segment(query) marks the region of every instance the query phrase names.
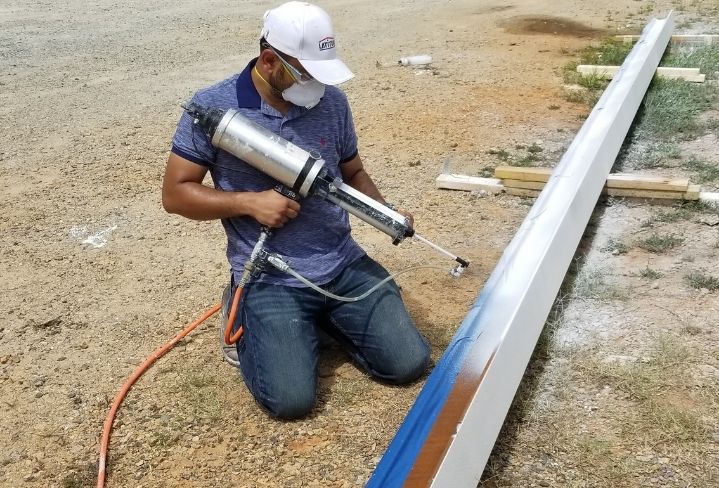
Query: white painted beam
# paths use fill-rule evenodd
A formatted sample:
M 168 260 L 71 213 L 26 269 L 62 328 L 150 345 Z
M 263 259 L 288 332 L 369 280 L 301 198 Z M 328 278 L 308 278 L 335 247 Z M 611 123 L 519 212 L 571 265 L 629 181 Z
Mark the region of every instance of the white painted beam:
M 478 379 L 478 387 L 464 414 L 456 424 L 456 433 L 450 440 L 442 461 L 431 483 L 431 487 L 476 487 L 548 314 L 607 177 L 671 36 L 674 22 L 672 13 L 666 19 L 652 21 L 626 59 L 620 71 L 607 88 L 564 156 L 491 275 L 475 305 L 481 309 L 474 319 L 481 333 L 458 376 Z

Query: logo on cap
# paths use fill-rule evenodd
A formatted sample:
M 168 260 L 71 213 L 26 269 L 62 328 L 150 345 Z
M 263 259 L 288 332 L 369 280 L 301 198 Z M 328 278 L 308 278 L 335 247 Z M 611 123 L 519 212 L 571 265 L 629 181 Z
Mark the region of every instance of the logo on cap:
M 319 42 L 319 50 L 322 51 L 331 49 L 335 48 L 335 41 L 333 37 L 328 37 L 321 39 Z

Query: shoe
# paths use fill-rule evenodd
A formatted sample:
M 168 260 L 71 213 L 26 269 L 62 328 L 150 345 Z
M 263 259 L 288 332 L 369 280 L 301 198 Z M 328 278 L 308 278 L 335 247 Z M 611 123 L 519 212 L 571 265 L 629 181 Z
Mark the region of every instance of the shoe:
M 220 344 L 224 360 L 232 366 L 239 367 L 240 365 L 236 346 L 226 344 L 224 340 L 224 331 L 227 323 L 231 301 L 231 292 L 230 285 L 227 285 L 223 292 L 222 298 L 221 319 L 219 328 Z

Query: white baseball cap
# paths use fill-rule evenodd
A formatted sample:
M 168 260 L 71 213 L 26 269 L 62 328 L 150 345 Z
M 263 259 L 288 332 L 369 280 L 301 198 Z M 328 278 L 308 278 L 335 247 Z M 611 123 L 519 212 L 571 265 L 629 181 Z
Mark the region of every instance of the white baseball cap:
M 336 85 L 352 79 L 354 75 L 342 61 L 336 57 L 334 30 L 329 15 L 321 8 L 306 2 L 290 1 L 268 11 L 264 15 L 264 24 L 260 34 L 270 45 L 281 52 L 298 59 L 301 64 L 311 76 L 323 84 Z

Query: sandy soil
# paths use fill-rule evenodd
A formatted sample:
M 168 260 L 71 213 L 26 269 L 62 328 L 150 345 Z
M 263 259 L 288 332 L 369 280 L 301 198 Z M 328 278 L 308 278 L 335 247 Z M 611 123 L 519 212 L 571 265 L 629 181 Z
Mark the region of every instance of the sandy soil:
M 0 212 L 1 271 L 0 378 L 0 483 L 4 486 L 92 486 L 101 425 L 118 387 L 145 356 L 218 300 L 228 275 L 222 230 L 218 222 L 195 223 L 163 212 L 158 188 L 181 103 L 197 89 L 241 69 L 255 53 L 259 20 L 268 2 L 99 2 L 31 3 L 10 0 L 0 7 Z M 469 0 L 439 1 L 328 0 L 323 4 L 334 17 L 341 54 L 357 75 L 345 88 L 353 107 L 364 163 L 388 199 L 414 212 L 417 231 L 472 261 L 472 269 L 459 281 L 433 270 L 416 271 L 401 278 L 407 304 L 438 358 L 532 202 L 505 196 L 487 197 L 436 190 L 433 182 L 445 162 L 456 172 L 475 175 L 498 163 L 486 150 L 540 142 L 548 164 L 557 159 L 578 127 L 585 109 L 561 99 L 559 68 L 572 58 L 572 51 L 612 29 L 638 30 L 650 12 L 633 0 L 488 3 Z M 286 423 L 270 420 L 256 407 L 237 374 L 220 360 L 215 319 L 153 367 L 131 392 L 118 417 L 111 446 L 109 486 L 351 486 L 365 482 L 422 385 L 394 388 L 373 382 L 357 370 L 340 351 L 329 351 L 321 367 L 321 393 L 316 413 L 306 420 Z M 450 263 L 416 242 L 395 247 L 375 230 L 356 222 L 355 238 L 390 271 L 427 263 L 449 268 Z M 390 63 L 405 55 L 428 53 L 435 58 L 432 69 L 378 68 L 375 62 Z M 715 294 L 693 302 L 687 289 L 667 306 L 679 314 L 697 308 L 716 311 Z M 529 485 L 532 473 L 504 462 L 495 477 L 517 485 Z M 712 267 L 716 251 L 694 257 L 693 265 Z

